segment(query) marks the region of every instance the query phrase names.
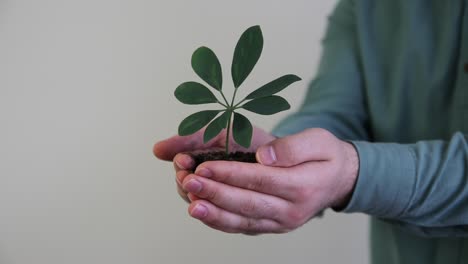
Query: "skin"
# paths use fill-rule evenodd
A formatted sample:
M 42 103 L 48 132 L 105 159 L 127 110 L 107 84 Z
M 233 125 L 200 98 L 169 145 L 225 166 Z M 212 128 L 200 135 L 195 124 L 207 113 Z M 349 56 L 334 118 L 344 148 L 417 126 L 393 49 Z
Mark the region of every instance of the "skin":
M 234 144 L 234 150 L 255 151 L 258 164 L 222 161 L 209 161 L 199 165 L 193 173 L 194 162 L 190 156 L 184 153 L 210 150 L 224 147 L 225 136 L 224 132 L 207 144 L 203 144 L 203 130 L 186 137 L 175 136 L 156 143 L 153 150 L 155 156 L 162 160 L 173 161 L 179 195 L 189 203 L 188 211 L 190 215 L 212 228 L 230 233 L 240 233 L 252 235 L 267 233 L 285 233 L 300 227 L 323 210 L 330 207 L 337 209 L 345 207 L 350 198 L 357 178 L 359 167 L 358 155 L 353 145 L 337 138 L 326 130 L 317 128 L 305 130 L 297 134 L 281 138 L 276 138 L 260 129 L 254 128 L 252 146 L 248 149 L 243 149 Z

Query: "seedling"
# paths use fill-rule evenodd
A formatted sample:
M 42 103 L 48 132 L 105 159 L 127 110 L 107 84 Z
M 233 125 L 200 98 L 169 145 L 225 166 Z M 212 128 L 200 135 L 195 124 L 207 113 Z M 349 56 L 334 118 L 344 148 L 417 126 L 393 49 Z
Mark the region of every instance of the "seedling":
M 263 36 L 260 26 L 254 26 L 247 29 L 240 37 L 235 48 L 231 69 L 231 73 L 234 86 L 233 97 L 229 101 L 222 90 L 223 82 L 221 65 L 215 53 L 209 48 L 202 46 L 193 53 L 191 60 L 192 67 L 196 74 L 220 94 L 221 100 L 216 97 L 211 90 L 203 84 L 196 82 L 184 82 L 175 89 L 175 96 L 180 102 L 191 105 L 217 103 L 224 108 L 219 110 L 207 110 L 194 113 L 183 120 L 178 127 L 178 135 L 185 136 L 193 134 L 207 125 L 203 139 L 205 143 L 217 136 L 226 127 L 226 137 L 225 154 L 229 156 L 229 139 L 231 131 L 235 142 L 241 146 L 248 148 L 251 144 L 253 129 L 251 122 L 237 110 L 244 109 L 262 115 L 271 115 L 289 109 L 290 105 L 282 96 L 274 95 L 295 82 L 301 80 L 298 76 L 290 74 L 280 77 L 266 84 L 249 94 L 241 100 L 236 102 L 236 97 L 238 89 L 253 69 L 261 55 L 263 47 Z

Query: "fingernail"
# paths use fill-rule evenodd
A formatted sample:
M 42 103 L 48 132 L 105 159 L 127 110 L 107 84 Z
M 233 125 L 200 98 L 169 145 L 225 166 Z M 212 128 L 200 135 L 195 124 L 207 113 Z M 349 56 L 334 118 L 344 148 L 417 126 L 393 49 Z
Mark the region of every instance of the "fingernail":
M 266 147 L 261 147 L 257 152 L 257 158 L 260 163 L 264 165 L 270 165 L 276 162 L 276 155 L 274 150 L 272 146 L 264 146 Z
M 209 169 L 201 167 L 202 168 L 198 168 L 195 173 L 196 174 L 200 176 L 208 178 L 212 176 L 212 172 Z
M 208 212 L 207 208 L 204 205 L 198 204 L 192 209 L 191 214 L 192 216 L 198 219 L 205 218 Z
M 180 169 L 184 170 L 185 169 L 177 160 L 173 161 L 175 162 L 176 166 Z
M 186 155 L 183 155 L 174 160 L 174 161 L 176 165 L 179 169 L 186 170 L 192 169 L 194 162 L 192 158 Z
M 195 194 L 200 192 L 202 188 L 202 184 L 198 181 L 194 179 L 190 179 L 184 186 L 184 189 L 189 192 L 191 193 L 195 193 Z

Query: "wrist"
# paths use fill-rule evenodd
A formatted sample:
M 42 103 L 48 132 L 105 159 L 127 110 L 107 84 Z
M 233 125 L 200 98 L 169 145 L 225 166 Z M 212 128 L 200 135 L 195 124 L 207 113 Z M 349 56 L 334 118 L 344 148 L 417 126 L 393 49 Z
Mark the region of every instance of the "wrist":
M 346 207 L 350 200 L 352 196 L 356 183 L 358 175 L 359 169 L 359 159 L 357 151 L 353 144 L 343 141 L 343 150 L 344 154 L 343 165 L 343 173 L 339 181 L 338 185 L 340 186 L 339 193 L 338 197 L 332 205 L 333 210 L 340 210 Z

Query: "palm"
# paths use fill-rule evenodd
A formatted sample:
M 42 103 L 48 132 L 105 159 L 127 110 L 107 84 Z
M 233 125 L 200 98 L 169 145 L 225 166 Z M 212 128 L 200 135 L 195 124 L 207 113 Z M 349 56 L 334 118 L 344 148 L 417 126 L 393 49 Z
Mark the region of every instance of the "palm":
M 203 137 L 204 129 L 194 134 L 185 137 L 175 136 L 159 142 L 154 145 L 153 152 L 157 158 L 168 161 L 174 161 L 174 167 L 176 171 L 177 190 L 179 194 L 185 201 L 190 202 L 190 200 L 186 193 L 181 186 L 183 180 L 190 172 L 193 169 L 191 159 L 188 155 L 180 155 L 176 158 L 176 154 L 190 152 L 206 151 L 214 149 L 225 149 L 226 139 L 226 131 L 221 132 L 218 136 L 205 144 L 203 144 Z M 233 139 L 231 138 L 229 143 L 233 151 L 239 151 L 255 152 L 259 146 L 263 145 L 275 139 L 275 137 L 261 129 L 253 127 L 253 133 L 251 145 L 248 149 L 242 147 L 235 143 Z M 197 199 L 193 195 L 190 199 Z
M 179 153 L 188 152 L 195 152 L 213 149 L 224 149 L 226 143 L 225 138 L 227 133 L 224 131 L 210 141 L 205 144 L 203 142 L 203 129 L 194 134 L 189 136 L 174 136 L 165 140 L 156 143 L 153 150 L 156 157 L 163 160 L 172 161 L 175 156 Z M 235 143 L 231 137 L 229 142 L 233 151 L 240 151 L 255 152 L 258 147 L 275 139 L 275 137 L 261 129 L 254 127 L 253 132 L 252 145 L 248 148 L 244 148 Z

